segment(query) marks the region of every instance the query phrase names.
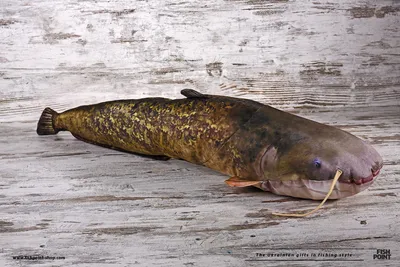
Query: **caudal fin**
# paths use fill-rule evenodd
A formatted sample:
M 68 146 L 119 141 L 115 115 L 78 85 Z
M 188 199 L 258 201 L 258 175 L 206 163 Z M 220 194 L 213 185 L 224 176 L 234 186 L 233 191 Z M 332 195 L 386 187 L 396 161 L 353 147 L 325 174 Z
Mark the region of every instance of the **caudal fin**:
M 58 113 L 50 108 L 45 108 L 42 113 L 37 125 L 37 134 L 40 135 L 52 135 L 57 134 L 59 130 L 57 130 L 54 126 L 54 122 L 55 118 L 58 114 Z

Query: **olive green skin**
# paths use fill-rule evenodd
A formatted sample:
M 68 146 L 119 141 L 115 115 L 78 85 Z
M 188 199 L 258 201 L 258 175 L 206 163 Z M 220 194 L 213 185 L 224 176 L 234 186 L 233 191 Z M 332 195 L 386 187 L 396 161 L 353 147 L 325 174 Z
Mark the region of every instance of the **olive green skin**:
M 372 147 L 353 135 L 342 130 L 293 115 L 254 101 L 224 96 L 203 95 L 192 90 L 184 92 L 185 99 L 146 98 L 135 100 L 124 100 L 107 102 L 75 108 L 56 115 L 51 120 L 56 131 L 63 130 L 70 131 L 77 138 L 90 143 L 139 154 L 181 159 L 197 164 L 203 165 L 228 175 L 243 179 L 260 181 L 269 180 L 297 180 L 301 179 L 320 180 L 331 180 L 338 169 L 344 171 L 340 181 L 349 182 L 367 177 L 382 167 L 382 158 Z M 312 161 L 316 158 L 323 160 L 323 166 L 317 169 Z
M 56 129 L 69 131 L 79 139 L 91 143 L 125 151 L 147 155 L 160 156 L 181 159 L 197 164 L 203 165 L 229 175 L 238 175 L 242 177 L 254 177 L 252 169 L 248 163 L 253 159 L 247 157 L 249 153 L 241 154 L 237 147 L 229 145 L 228 151 L 224 150 L 223 154 L 219 153 L 221 149 L 230 138 L 249 121 L 252 116 L 262 105 L 256 102 L 238 99 L 219 97 L 212 98 L 192 98 L 171 100 L 163 98 L 148 98 L 136 100 L 126 100 L 106 102 L 93 105 L 82 106 L 63 112 L 54 118 L 53 124 Z M 248 147 L 254 155 L 261 149 L 256 146 L 252 148 Z

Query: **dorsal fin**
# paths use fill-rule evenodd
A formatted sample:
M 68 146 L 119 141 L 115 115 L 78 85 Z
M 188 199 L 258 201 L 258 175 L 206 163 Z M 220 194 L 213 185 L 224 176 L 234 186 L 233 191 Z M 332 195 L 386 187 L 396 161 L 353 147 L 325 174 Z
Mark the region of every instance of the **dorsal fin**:
M 208 96 L 201 93 L 192 89 L 183 89 L 182 91 L 181 89 L 181 94 L 188 98 L 208 98 Z

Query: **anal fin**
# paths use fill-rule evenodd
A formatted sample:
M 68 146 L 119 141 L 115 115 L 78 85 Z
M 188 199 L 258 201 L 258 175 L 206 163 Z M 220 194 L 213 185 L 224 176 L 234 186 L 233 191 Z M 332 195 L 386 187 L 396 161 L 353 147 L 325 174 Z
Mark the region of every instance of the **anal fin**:
M 86 139 L 76 134 L 71 133 L 75 138 L 81 141 L 91 144 L 107 148 L 119 151 L 133 154 L 139 156 L 156 160 L 166 161 L 170 159 L 171 159 L 171 157 L 163 155 L 151 155 L 143 154 L 123 149 L 109 145 L 100 143 Z

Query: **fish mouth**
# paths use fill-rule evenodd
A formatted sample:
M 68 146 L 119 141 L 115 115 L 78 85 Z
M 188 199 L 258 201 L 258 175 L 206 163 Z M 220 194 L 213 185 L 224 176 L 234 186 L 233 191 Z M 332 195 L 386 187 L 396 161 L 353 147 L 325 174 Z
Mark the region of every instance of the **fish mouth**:
M 352 184 L 361 185 L 368 183 L 374 180 L 375 177 L 380 173 L 381 167 L 380 165 L 379 169 L 375 170 L 371 169 L 371 175 L 367 177 L 361 178 L 357 178 L 351 177 L 350 180 L 339 180 L 339 182 L 344 183 Z
M 285 195 L 300 198 L 307 199 L 320 200 L 324 199 L 332 184 L 332 180 L 320 180 L 300 179 L 295 180 L 266 180 L 261 182 L 260 187 L 262 190 L 271 192 L 280 195 Z M 375 177 L 380 173 L 380 168 L 376 170 L 371 170 L 371 175 L 367 177 L 347 180 L 341 180 L 337 182 L 333 191 L 329 198 L 330 199 L 338 199 L 351 196 L 363 191 L 373 184 Z

